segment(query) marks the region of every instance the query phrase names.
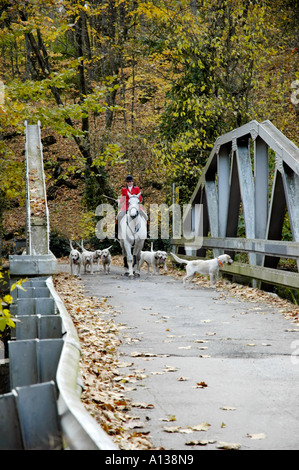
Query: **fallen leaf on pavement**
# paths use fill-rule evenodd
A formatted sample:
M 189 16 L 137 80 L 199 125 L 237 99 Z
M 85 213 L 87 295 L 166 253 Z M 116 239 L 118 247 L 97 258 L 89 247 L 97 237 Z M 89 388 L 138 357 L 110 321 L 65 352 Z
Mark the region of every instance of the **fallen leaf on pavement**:
M 196 388 L 205 388 L 209 386 L 203 381 L 201 382 L 200 382 L 196 384 Z
M 208 422 L 205 422 L 201 423 L 197 425 L 191 427 L 192 430 L 195 431 L 207 431 L 210 427 L 211 426 Z
M 176 416 L 174 415 L 170 415 L 165 418 L 161 418 L 162 421 L 170 422 L 171 421 L 176 421 Z
M 248 432 L 247 437 L 248 437 L 252 439 L 256 439 L 256 440 L 260 439 L 264 439 L 266 438 L 266 434 L 265 433 L 253 434 L 249 434 Z
M 172 433 L 180 432 L 181 427 L 179 426 L 175 426 L 171 427 L 163 427 L 163 429 L 165 432 Z
M 133 407 L 145 409 L 153 409 L 154 407 L 154 405 L 153 404 L 149 404 L 138 402 L 133 402 L 135 403 L 131 403 L 132 408 Z
M 204 446 L 209 444 L 213 444 L 217 441 L 215 440 L 192 440 L 190 441 L 185 443 L 185 445 L 200 445 Z
M 209 429 L 210 425 L 209 423 L 205 422 L 194 426 L 190 426 L 186 428 L 183 428 L 180 426 L 165 427 L 162 429 L 166 432 L 173 433 L 182 433 L 187 434 L 191 433 L 195 431 L 206 431 Z
M 130 353 L 130 356 L 133 357 L 157 357 L 157 355 L 156 354 L 145 352 L 147 353 L 139 352 L 134 352 Z
M 186 434 L 191 433 L 193 432 L 191 428 L 183 428 L 179 426 L 176 426 L 172 427 L 163 427 L 163 429 L 165 432 L 172 433 L 181 433 Z
M 216 446 L 218 449 L 233 450 L 238 450 L 241 446 L 241 444 L 237 443 L 219 442 L 218 443 Z
M 179 370 L 175 367 L 171 366 L 165 366 L 165 368 L 163 370 L 167 372 L 175 372 Z

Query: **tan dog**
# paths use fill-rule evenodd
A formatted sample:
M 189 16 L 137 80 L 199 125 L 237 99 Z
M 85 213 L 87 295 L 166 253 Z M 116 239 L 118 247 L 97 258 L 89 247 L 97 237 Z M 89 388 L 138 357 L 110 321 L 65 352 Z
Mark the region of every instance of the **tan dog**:
M 190 261 L 179 258 L 175 254 L 171 253 L 171 254 L 178 263 L 186 264 L 186 275 L 183 279 L 183 283 L 185 284 L 187 280 L 192 280 L 196 273 L 210 276 L 210 283 L 211 287 L 215 288 L 215 279 L 219 272 L 220 266 L 223 266 L 223 263 L 231 264 L 234 262 L 229 255 L 225 254 L 213 259 L 209 260 L 192 260 Z

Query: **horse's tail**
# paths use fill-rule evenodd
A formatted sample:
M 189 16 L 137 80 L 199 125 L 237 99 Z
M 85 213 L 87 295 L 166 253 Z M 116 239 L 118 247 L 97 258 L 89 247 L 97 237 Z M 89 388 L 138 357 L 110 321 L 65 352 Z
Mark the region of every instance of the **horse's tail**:
M 180 258 L 175 255 L 176 254 L 171 253 L 171 254 L 178 263 L 180 263 L 187 264 L 188 262 L 189 261 Z

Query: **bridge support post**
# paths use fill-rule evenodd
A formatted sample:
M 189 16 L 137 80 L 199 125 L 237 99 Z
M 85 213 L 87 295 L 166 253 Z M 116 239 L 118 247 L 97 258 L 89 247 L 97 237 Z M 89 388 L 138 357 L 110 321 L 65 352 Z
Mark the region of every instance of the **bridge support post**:
M 47 203 L 44 171 L 43 164 L 43 156 L 41 138 L 40 123 L 33 125 L 28 125 L 26 120 L 25 125 L 25 146 L 26 168 L 26 254 L 19 256 L 15 255 L 9 257 L 10 265 L 10 274 L 15 277 L 26 276 L 32 276 L 51 275 L 55 273 L 57 262 L 55 257 L 51 252 L 49 248 L 49 236 L 50 232 L 49 223 L 49 217 Z
M 254 162 L 255 174 L 254 172 L 255 180 L 255 239 L 265 239 L 266 236 L 269 205 L 268 200 L 269 199 L 268 190 L 269 171 L 268 166 L 268 146 L 259 136 L 255 139 L 254 146 Z M 264 256 L 257 254 L 256 257 L 256 265 L 263 266 Z

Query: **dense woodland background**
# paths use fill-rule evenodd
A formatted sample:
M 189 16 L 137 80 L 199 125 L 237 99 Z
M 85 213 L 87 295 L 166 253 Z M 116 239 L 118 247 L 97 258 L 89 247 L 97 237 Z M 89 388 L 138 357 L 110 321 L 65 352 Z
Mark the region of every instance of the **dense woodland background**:
M 298 125 L 299 107 L 291 100 L 292 84 L 299 79 L 299 0 L 92 0 L 88 1 L 62 0 L 0 0 L 0 78 L 5 86 L 5 101 L 0 107 L 0 245 L 4 256 L 10 251 L 12 239 L 24 236 L 25 222 L 24 199 L 24 120 L 30 124 L 41 123 L 53 246 L 58 245 L 62 255 L 62 239 L 68 249 L 67 239 L 89 239 L 94 236 L 96 205 L 108 201 L 104 196 L 117 197 L 128 173 L 133 174 L 142 191 L 145 205 L 171 201 L 172 182 L 177 184 L 180 202 L 188 202 L 215 141 L 218 136 L 253 119 L 260 121 L 267 119 L 299 146 Z

